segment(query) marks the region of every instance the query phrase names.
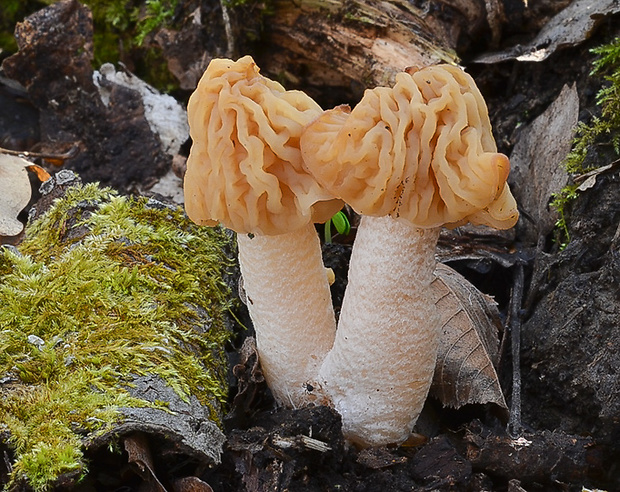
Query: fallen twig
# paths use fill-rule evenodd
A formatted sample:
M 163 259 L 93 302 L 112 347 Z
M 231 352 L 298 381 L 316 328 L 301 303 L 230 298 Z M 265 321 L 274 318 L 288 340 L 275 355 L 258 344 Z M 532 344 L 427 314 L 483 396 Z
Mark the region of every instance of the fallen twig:
M 43 153 L 24 151 L 19 151 L 7 149 L 0 147 L 0 153 L 10 155 L 35 159 L 36 158 L 41 158 L 57 166 L 62 166 L 66 160 L 76 156 L 79 149 L 78 145 L 73 145 L 67 152 L 58 154 L 59 153 Z
M 521 315 L 521 309 L 524 286 L 524 267 L 522 262 L 517 262 L 515 265 L 513 286 L 511 295 L 508 326 L 511 338 L 512 366 L 512 389 L 509 421 L 507 427 L 507 432 L 511 438 L 516 439 L 521 436 L 523 430 L 521 420 L 521 382 L 520 359 Z

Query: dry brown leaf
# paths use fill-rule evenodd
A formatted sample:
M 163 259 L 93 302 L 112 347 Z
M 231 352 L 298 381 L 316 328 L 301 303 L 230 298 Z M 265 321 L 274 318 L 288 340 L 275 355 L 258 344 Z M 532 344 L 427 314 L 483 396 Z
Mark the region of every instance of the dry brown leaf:
M 587 190 L 591 188 L 596 184 L 597 178 L 600 175 L 617 169 L 620 165 L 620 159 L 619 159 L 609 164 L 580 175 L 573 180 L 580 185 L 577 188 L 577 190 L 582 192 Z
M 44 182 L 50 179 L 51 175 L 43 168 L 35 164 L 31 164 L 27 166 L 26 165 L 27 170 L 35 174 L 38 180 L 42 182 Z
M 205 482 L 196 477 L 191 476 L 179 479 L 174 481 L 173 486 L 174 492 L 214 492 L 211 486 Z
M 431 395 L 439 399 L 444 406 L 459 408 L 467 404 L 495 403 L 503 408 L 507 408 L 494 365 L 499 359 L 499 342 L 498 333 L 501 328 L 498 311 L 495 302 L 489 297 L 484 295 L 462 276 L 446 265 L 439 263 L 436 269 L 436 278 L 432 285 L 441 318 L 442 332 L 437 362 L 431 391 Z
M 166 488 L 161 483 L 158 479 L 154 471 L 153 461 L 151 455 L 147 438 L 142 433 L 134 433 L 124 437 L 123 441 L 125 449 L 128 455 L 128 462 L 133 465 L 135 470 L 144 481 L 150 485 L 149 489 L 155 492 L 166 492 Z
M 27 205 L 30 200 L 32 191 L 26 167 L 32 164 L 21 158 L 0 153 L 0 236 L 17 236 L 23 229 L 23 224 L 17 218 L 19 214 Z

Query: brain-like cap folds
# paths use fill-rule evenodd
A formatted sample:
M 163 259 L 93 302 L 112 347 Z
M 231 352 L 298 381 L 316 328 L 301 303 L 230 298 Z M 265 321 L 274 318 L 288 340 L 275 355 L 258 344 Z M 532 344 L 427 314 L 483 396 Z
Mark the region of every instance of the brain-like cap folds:
M 303 167 L 299 146 L 299 141 L 303 128 L 322 113 L 321 109 L 309 96 L 299 91 L 286 91 L 280 84 L 260 75 L 258 68 L 250 56 L 246 56 L 235 62 L 227 59 L 216 59 L 211 62 L 190 99 L 187 109 L 191 136 L 193 141 L 184 182 L 185 206 L 189 217 L 198 224 L 213 225 L 219 223 L 238 232 L 273 235 L 291 232 L 311 222 L 324 222 L 341 208 L 342 203 L 324 190 Z
M 452 226 L 468 222 L 502 228 L 513 227 L 518 217 L 515 201 L 506 183 L 509 170 L 508 158 L 498 152 L 492 134 L 486 105 L 472 78 L 456 66 L 440 65 L 398 74 L 393 88 L 380 87 L 366 91 L 361 101 L 352 111 L 345 105 L 325 112 L 305 129 L 301 142 L 302 154 L 307 168 L 327 190 L 348 203 L 358 212 L 365 215 L 402 217 L 421 227 Z

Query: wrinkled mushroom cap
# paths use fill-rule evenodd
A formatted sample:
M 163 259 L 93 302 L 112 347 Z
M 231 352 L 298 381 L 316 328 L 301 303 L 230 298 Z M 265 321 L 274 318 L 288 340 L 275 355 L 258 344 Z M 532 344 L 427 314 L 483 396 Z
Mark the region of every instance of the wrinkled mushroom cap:
M 506 183 L 509 170 L 508 157 L 498 153 L 492 134 L 486 105 L 472 78 L 456 66 L 440 65 L 398 74 L 394 88 L 381 87 L 366 91 L 361 101 L 352 111 L 345 105 L 326 112 L 306 128 L 301 140 L 302 153 L 306 167 L 325 188 L 348 203 L 362 215 L 403 217 L 419 227 L 455 226 L 467 222 L 489 225 L 501 229 L 512 227 L 518 218 L 516 203 Z
M 311 222 L 325 222 L 342 207 L 342 203 L 324 190 L 303 167 L 299 146 L 302 129 L 323 111 L 309 96 L 299 91 L 286 91 L 280 84 L 262 76 L 251 57 L 247 56 L 235 62 L 227 59 L 214 59 L 207 68 L 188 104 L 188 116 L 193 143 L 184 180 L 185 208 L 190 218 L 200 225 L 215 225 L 219 223 L 240 233 L 275 235 L 291 232 Z

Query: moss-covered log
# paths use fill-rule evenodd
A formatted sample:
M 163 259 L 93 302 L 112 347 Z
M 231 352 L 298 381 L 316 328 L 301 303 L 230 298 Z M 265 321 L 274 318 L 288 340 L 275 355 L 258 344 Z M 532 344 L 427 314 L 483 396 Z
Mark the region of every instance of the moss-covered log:
M 227 361 L 224 346 L 231 333 L 228 321 L 229 293 L 222 276 L 228 263 L 228 238 L 218 229 L 196 228 L 179 209 L 148 198 L 128 198 L 94 184 L 66 186 L 63 196 L 28 226 L 26 239 L 17 248 L 0 248 L 0 447 L 5 446 L 12 458 L 10 484 L 27 483 L 36 490 L 44 490 L 59 481 L 74 481 L 88 473 L 85 452 L 113 443 L 120 435 L 138 431 L 155 434 L 180 454 L 218 463 L 224 436 L 219 429 L 226 394 Z M 76 176 L 64 170 L 55 180 L 71 181 Z

